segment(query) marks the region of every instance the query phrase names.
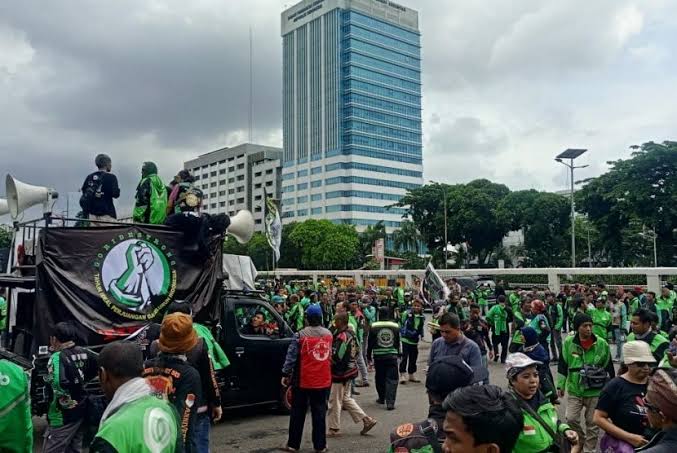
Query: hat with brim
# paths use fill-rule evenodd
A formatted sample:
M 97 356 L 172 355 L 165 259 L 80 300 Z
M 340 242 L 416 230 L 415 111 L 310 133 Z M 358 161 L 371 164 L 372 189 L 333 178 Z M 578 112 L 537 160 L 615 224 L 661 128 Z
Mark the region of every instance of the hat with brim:
M 186 314 L 177 312 L 165 316 L 163 320 L 158 344 L 160 351 L 172 354 L 179 354 L 188 352 L 194 348 L 199 340 L 193 327 L 192 318 Z
M 506 369 L 506 373 L 509 380 L 527 368 L 534 366 L 539 366 L 544 363 L 531 358 L 523 353 L 512 353 L 507 356 L 505 364 Z
M 635 341 L 630 341 L 624 344 L 622 349 L 623 357 L 623 363 L 627 365 L 635 363 L 655 363 L 656 361 L 652 353 L 649 344 L 643 341 L 637 340 Z

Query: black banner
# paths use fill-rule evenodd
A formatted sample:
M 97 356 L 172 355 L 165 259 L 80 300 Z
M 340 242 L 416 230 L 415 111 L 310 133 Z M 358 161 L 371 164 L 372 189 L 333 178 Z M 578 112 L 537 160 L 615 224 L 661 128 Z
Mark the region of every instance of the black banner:
M 164 227 L 131 225 L 127 226 L 84 228 L 46 228 L 41 231 L 37 262 L 38 289 L 34 309 L 34 334 L 38 345 L 47 344 L 48 335 L 55 322 L 72 320 L 82 327 L 82 332 L 89 342 L 128 336 L 150 322 L 159 320 L 167 306 L 174 300 L 189 301 L 192 305 L 194 314 L 201 318 L 218 318 L 217 300 L 222 280 L 221 236 L 212 238 L 210 256 L 199 253 L 195 238 L 184 238 L 184 233 Z

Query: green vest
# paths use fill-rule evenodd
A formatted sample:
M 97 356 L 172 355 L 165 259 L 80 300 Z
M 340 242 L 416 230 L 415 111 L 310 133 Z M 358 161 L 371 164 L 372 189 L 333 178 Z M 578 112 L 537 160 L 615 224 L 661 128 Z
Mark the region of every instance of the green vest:
M 527 411 L 522 409 L 524 420 L 523 428 L 512 451 L 514 453 L 528 453 L 545 451 L 555 442 L 540 422 Z M 554 405 L 544 398 L 536 413 L 543 419 L 554 432 L 562 433 L 570 428 L 565 424 L 558 424 L 558 416 Z
M 0 451 L 27 453 L 33 453 L 33 430 L 28 379 L 22 368 L 4 359 L 0 363 Z
M 657 360 L 661 359 L 660 357 L 656 357 L 656 351 L 661 345 L 665 343 L 669 343 L 669 340 L 664 336 L 656 332 L 652 340 L 649 344 L 652 353 Z M 637 339 L 633 331 L 627 337 L 627 341 L 634 341 Z
M 157 174 L 152 174 L 143 179 L 140 183 L 140 186 L 144 184 L 146 180 L 150 180 L 150 206 L 144 205 L 135 207 L 133 211 L 133 220 L 136 222 L 145 222 L 145 213 L 147 209 L 150 209 L 150 216 L 149 220 L 150 224 L 163 224 L 166 217 L 167 205 L 167 193 L 166 188 Z
M 572 334 L 567 336 L 563 343 L 561 356 L 560 360 L 563 360 L 567 370 L 567 375 L 558 374 L 557 389 L 565 389 L 570 394 L 577 397 L 598 397 L 601 393 L 601 389 L 584 389 L 581 383 L 580 372 L 584 364 L 606 368 L 611 360 L 609 345 L 604 338 L 595 336 L 595 341 L 591 347 L 586 351 L 581 347 L 577 334 Z
M 102 423 L 95 438 L 101 438 L 110 444 L 117 452 L 154 453 L 174 453 L 180 433 L 178 426 L 178 418 L 170 404 L 152 395 L 148 395 L 124 405 Z

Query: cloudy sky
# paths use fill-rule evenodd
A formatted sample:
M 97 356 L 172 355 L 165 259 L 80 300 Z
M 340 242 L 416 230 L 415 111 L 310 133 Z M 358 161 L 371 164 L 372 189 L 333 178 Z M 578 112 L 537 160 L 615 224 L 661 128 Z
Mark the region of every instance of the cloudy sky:
M 254 39 L 254 142 L 281 147 L 281 46 L 279 14 L 291 0 L 117 0 L 113 2 L 66 0 L 57 2 L 11 1 L 0 2 L 0 173 L 10 172 L 25 182 L 55 187 L 62 195 L 59 206 L 65 210 L 66 193 L 70 192 L 71 206 L 78 203 L 76 193 L 99 151 L 110 154 L 123 188 L 122 206 L 130 205 L 142 160 L 156 160 L 164 177 L 172 176 L 184 160 L 219 147 L 235 145 L 247 140 L 248 72 L 248 27 L 252 27 Z M 578 174 L 582 179 L 605 170 L 605 161 L 629 156 L 629 145 L 677 138 L 677 104 L 674 100 L 677 83 L 677 0 L 578 0 L 556 1 L 534 0 L 399 0 L 402 4 L 419 10 L 422 34 L 424 85 L 424 163 L 426 180 L 461 182 L 483 176 L 514 188 L 563 189 L 567 184 L 567 171 L 552 158 L 566 147 L 587 147 L 591 152 L 580 161 L 591 166 Z

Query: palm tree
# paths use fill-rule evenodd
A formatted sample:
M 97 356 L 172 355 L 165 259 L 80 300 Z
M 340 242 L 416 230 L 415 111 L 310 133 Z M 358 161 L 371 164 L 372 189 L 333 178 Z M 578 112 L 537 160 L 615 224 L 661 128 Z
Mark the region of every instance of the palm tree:
M 400 223 L 400 228 L 393 233 L 393 244 L 397 250 L 414 251 L 419 254 L 420 247 L 419 247 L 422 237 L 413 221 L 406 219 Z

